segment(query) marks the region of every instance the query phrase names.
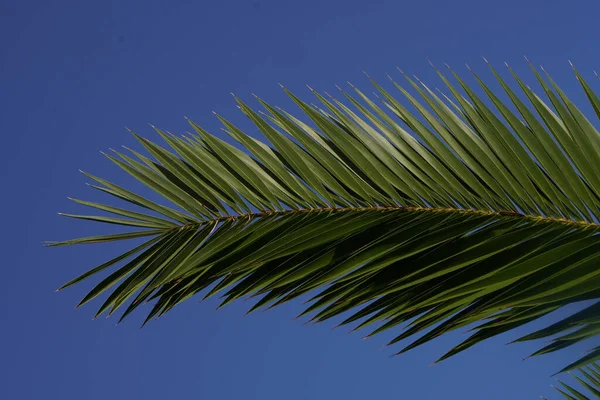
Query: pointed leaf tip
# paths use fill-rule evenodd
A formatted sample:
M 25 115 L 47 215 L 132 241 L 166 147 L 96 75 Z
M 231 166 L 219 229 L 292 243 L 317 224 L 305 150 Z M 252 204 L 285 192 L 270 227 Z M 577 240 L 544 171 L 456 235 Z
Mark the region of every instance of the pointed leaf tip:
M 365 76 L 370 79 L 370 77 L 364 70 L 362 71 Z
M 489 64 L 488 59 L 487 61 L 486 57 L 482 56 L 482 58 L 486 64 Z

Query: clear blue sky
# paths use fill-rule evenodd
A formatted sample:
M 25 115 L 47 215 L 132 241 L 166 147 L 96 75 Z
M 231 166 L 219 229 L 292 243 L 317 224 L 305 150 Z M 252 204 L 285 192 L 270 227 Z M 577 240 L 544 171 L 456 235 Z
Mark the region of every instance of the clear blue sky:
M 53 291 L 65 281 L 123 251 L 125 244 L 47 249 L 40 242 L 111 231 L 95 224 L 59 218 L 56 211 L 81 211 L 65 197 L 100 200 L 100 195 L 87 187 L 79 168 L 121 183 L 129 181 L 98 152 L 135 143 L 122 127 L 127 126 L 154 139 L 148 122 L 177 133 L 187 129 L 184 114 L 218 135 L 218 124 L 210 112 L 214 109 L 242 126 L 248 126 L 229 95 L 230 91 L 250 102 L 253 91 L 274 104 L 289 105 L 276 83 L 280 82 L 309 99 L 306 83 L 322 91 L 349 80 L 367 90 L 363 69 L 380 81 L 398 65 L 435 86 L 440 84 L 426 62 L 447 63 L 464 72 L 465 61 L 485 75 L 481 54 L 500 68 L 505 60 L 527 75 L 524 53 L 537 64 L 543 64 L 581 105 L 584 101 L 566 62 L 570 58 L 588 78 L 600 65 L 597 28 L 600 2 L 589 0 L 568 4 L 563 1 L 355 1 L 220 0 L 216 1 L 46 1 L 4 0 L 0 3 L 0 98 L 2 236 L 2 314 L 0 334 L 0 399 L 142 399 L 345 399 L 533 399 L 551 392 L 549 376 L 592 345 L 588 344 L 542 358 L 520 361 L 543 343 L 504 346 L 524 330 L 492 340 L 435 367 L 426 366 L 466 335 L 460 331 L 396 358 L 388 358 L 389 350 L 378 351 L 388 337 L 360 341 L 360 334 L 347 335 L 345 330 L 330 331 L 332 324 L 305 326 L 292 319 L 302 307 L 296 303 L 274 310 L 242 317 L 249 304 L 237 303 L 215 313 L 216 302 L 189 301 L 140 331 L 140 313 L 116 328 L 112 319 L 90 320 L 99 302 L 75 311 L 74 306 L 93 282 L 57 294 Z

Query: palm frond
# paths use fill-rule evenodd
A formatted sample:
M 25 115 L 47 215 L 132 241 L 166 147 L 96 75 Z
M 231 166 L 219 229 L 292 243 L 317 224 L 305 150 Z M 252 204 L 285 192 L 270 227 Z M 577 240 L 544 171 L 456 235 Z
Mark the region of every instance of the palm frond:
M 392 80 L 405 99 L 404 104 L 371 79 L 379 94 L 375 102 L 352 85 L 354 95 L 339 89 L 344 101 L 312 91 L 320 105 L 310 105 L 284 89 L 308 119 L 304 122 L 258 98 L 265 111 L 257 112 L 236 97 L 237 105 L 267 139 L 266 143 L 253 138 L 219 115 L 225 130 L 244 150 L 209 133 L 189 120 L 193 132 L 181 137 L 156 129 L 170 150 L 133 133 L 152 158 L 131 150 L 129 155 L 116 151 L 107 158 L 172 204 L 164 206 L 87 173 L 97 184 L 92 187 L 137 207 L 134 211 L 78 200 L 80 204 L 120 217 L 65 215 L 142 229 L 123 233 L 57 242 L 52 246 L 111 241 L 151 236 L 150 240 L 67 283 L 64 288 L 128 260 L 97 285 L 79 304 L 85 304 L 107 290 L 111 291 L 96 315 L 125 308 L 122 319 L 146 301 L 156 301 L 146 320 L 163 315 L 184 300 L 205 291 L 205 297 L 223 295 L 222 306 L 241 297 L 261 297 L 251 310 L 278 305 L 304 295 L 312 295 L 313 302 L 302 315 L 312 313 L 312 321 L 321 322 L 353 311 L 340 325 L 355 324 L 355 329 L 371 327 L 367 337 L 408 322 L 407 329 L 388 344 L 422 335 L 398 351 L 397 355 L 458 328 L 480 322 L 472 336 L 441 357 L 440 361 L 491 337 L 523 325 L 573 302 L 600 299 L 600 224 L 600 134 L 546 73 L 544 78 L 532 67 L 547 101 L 514 75 L 519 91 L 514 90 L 490 67 L 510 101 L 504 104 L 474 72 L 483 99 L 454 72 L 455 84 L 438 71 L 452 97 L 436 93 L 423 83 L 403 74 L 410 90 Z M 599 302 L 570 317 L 518 340 L 531 340 L 564 333 L 534 355 L 549 353 L 597 335 Z M 600 117 L 600 101 L 579 73 L 575 72 L 593 109 Z M 568 366 L 566 371 L 600 359 L 599 349 Z
M 586 394 L 593 395 L 593 398 L 600 398 L 600 364 L 596 363 L 592 363 L 585 367 L 580 368 L 577 370 L 578 374 L 572 374 L 573 379 L 583 388 L 584 392 L 574 388 L 573 386 L 567 384 L 562 381 L 558 381 L 561 387 L 554 387 L 554 389 L 560 393 L 562 397 L 571 400 L 591 400 Z

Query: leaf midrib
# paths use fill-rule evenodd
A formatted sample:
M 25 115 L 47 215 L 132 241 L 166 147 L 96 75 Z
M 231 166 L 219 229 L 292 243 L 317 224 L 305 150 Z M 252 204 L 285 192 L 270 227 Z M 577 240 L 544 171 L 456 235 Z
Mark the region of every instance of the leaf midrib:
M 227 221 L 250 220 L 257 218 L 269 216 L 282 216 L 299 213 L 322 212 L 336 213 L 341 212 L 397 211 L 412 212 L 434 212 L 451 214 L 456 213 L 474 216 L 496 216 L 504 218 L 518 219 L 527 222 L 542 224 L 558 224 L 570 226 L 580 229 L 600 229 L 600 224 L 592 222 L 525 214 L 510 211 L 498 210 L 500 211 L 468 209 L 412 206 L 369 206 L 367 207 L 333 207 L 292 209 L 254 212 L 242 214 L 223 216 L 219 217 L 176 226 L 167 230 L 181 229 L 213 223 L 218 223 Z

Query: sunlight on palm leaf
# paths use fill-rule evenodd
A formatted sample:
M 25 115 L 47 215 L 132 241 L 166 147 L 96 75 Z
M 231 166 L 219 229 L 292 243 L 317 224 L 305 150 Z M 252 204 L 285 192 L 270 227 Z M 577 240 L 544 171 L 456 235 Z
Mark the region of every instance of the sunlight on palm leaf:
M 353 311 L 340 325 L 358 324 L 354 329 L 371 327 L 370 336 L 410 321 L 406 329 L 388 344 L 427 332 L 397 352 L 402 353 L 454 329 L 481 322 L 472 336 L 441 357 L 440 361 L 482 341 L 528 323 L 571 303 L 600 298 L 600 238 L 598 234 L 600 210 L 600 133 L 546 74 L 545 79 L 532 67 L 547 99 L 546 103 L 514 74 L 520 93 L 515 92 L 492 68 L 492 72 L 511 102 L 505 104 L 475 75 L 485 100 L 452 71 L 457 87 L 438 71 L 453 98 L 434 92 L 424 84 L 403 74 L 411 91 L 392 80 L 407 102 L 403 104 L 371 79 L 378 93 L 376 102 L 351 85 L 354 96 L 340 89 L 341 100 L 312 91 L 321 106 L 311 106 L 284 89 L 311 122 L 305 123 L 258 98 L 265 111 L 256 112 L 236 97 L 240 109 L 269 141 L 264 143 L 250 136 L 219 115 L 225 130 L 245 151 L 210 134 L 189 120 L 193 132 L 180 137 L 156 129 L 171 151 L 133 133 L 153 159 L 131 150 L 131 156 L 116 152 L 106 157 L 171 203 L 172 207 L 161 205 L 97 177 L 85 174 L 99 184 L 93 187 L 137 207 L 135 211 L 77 200 L 80 204 L 107 212 L 113 216 L 67 216 L 144 229 L 110 235 L 84 238 L 49 244 L 53 246 L 152 237 L 141 245 L 67 283 L 63 288 L 129 259 L 94 288 L 79 304 L 84 304 L 108 290 L 112 290 L 95 315 L 126 308 L 121 319 L 146 301 L 156 301 L 146 320 L 163 315 L 179 303 L 204 291 L 206 297 L 223 294 L 223 305 L 243 297 L 262 296 L 252 308 L 272 307 L 310 293 L 313 302 L 303 314 L 312 313 L 312 321 L 319 322 Z M 598 334 L 599 302 L 564 320 L 519 339 L 525 341 L 566 333 L 534 355 L 553 352 Z M 574 71 L 594 111 L 600 116 L 600 101 L 578 72 Z M 571 370 L 600 359 L 600 347 L 563 369 Z

